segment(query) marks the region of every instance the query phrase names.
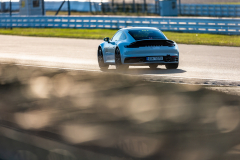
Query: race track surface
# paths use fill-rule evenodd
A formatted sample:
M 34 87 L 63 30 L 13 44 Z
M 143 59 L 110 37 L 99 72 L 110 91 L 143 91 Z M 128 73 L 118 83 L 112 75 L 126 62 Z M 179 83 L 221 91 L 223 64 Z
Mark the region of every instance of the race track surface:
M 26 65 L 32 65 L 48 67 L 66 68 L 83 70 L 100 71 L 97 62 L 97 47 L 103 40 L 70 39 L 68 38 L 52 38 L 32 37 L 12 36 L 0 35 L 0 63 L 14 63 Z M 216 81 L 222 81 L 235 82 L 240 86 L 240 47 L 234 47 L 209 46 L 203 45 L 191 45 L 179 44 L 180 52 L 180 65 L 178 69 L 174 70 L 166 70 L 165 66 L 161 66 L 156 70 L 151 70 L 147 67 L 131 67 L 125 74 L 142 75 L 146 75 L 154 77 L 166 77 L 182 79 L 202 79 Z M 111 65 L 109 72 L 115 72 L 115 67 Z

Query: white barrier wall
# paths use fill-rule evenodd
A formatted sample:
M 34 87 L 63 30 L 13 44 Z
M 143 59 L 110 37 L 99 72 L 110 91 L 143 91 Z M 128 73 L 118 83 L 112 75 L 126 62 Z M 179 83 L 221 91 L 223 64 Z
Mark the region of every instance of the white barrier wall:
M 34 16 L 26 17 L 15 16 L 11 17 L 0 17 L 0 28 L 17 27 L 47 28 L 100 28 L 116 29 L 128 27 L 155 27 L 165 31 L 189 32 L 190 33 L 208 33 L 219 34 L 240 35 L 240 19 L 232 18 L 176 18 L 146 17 L 139 17 L 133 16 L 129 17 L 119 16 L 61 16 Z

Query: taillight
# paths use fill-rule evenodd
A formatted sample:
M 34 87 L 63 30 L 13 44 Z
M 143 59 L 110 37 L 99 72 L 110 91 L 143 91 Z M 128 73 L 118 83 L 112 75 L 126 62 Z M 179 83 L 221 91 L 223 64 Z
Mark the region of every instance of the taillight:
M 167 46 L 169 47 L 174 47 L 176 45 L 172 43 Z
M 131 45 L 126 45 L 123 47 L 128 48 L 139 48 L 139 46 L 133 45 L 129 44 Z

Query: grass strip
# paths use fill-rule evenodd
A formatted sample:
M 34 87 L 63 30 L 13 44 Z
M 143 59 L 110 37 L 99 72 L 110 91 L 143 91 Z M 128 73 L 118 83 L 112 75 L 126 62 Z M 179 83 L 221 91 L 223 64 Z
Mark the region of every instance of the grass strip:
M 12 30 L 8 29 L 0 29 L 0 34 L 9 35 L 33 36 L 46 37 L 54 37 L 71 38 L 92 39 L 102 39 L 105 37 L 111 37 L 115 34 L 117 30 L 109 29 L 59 29 L 43 28 L 45 29 L 37 28 L 13 28 Z M 207 34 L 185 33 L 173 32 L 164 32 L 164 33 L 168 38 L 169 39 L 181 44 L 193 44 L 206 45 L 227 46 L 240 46 L 240 36 L 238 35 L 229 35 Z

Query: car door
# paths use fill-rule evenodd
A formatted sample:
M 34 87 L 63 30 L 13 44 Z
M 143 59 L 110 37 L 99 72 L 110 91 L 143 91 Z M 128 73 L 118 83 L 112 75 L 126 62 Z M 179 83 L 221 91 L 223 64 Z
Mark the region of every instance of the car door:
M 117 44 L 117 43 L 119 40 L 122 34 L 122 31 L 118 31 L 113 37 L 110 42 L 109 45 L 108 49 L 109 55 L 109 61 L 111 62 L 115 62 L 115 51 Z

